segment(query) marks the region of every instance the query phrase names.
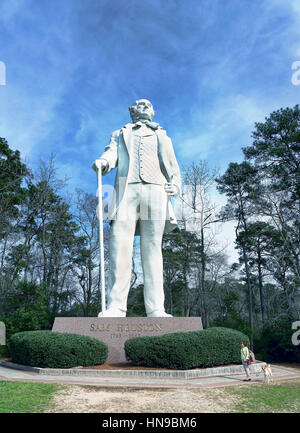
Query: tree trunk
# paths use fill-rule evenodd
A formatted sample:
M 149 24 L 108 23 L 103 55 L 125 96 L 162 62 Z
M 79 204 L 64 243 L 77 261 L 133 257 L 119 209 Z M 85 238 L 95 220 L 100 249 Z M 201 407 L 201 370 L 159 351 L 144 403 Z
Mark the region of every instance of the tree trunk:
M 206 259 L 204 249 L 204 229 L 205 228 L 201 227 L 201 283 L 200 285 L 202 294 L 203 308 L 203 320 L 204 328 L 207 328 L 209 325 L 208 320 L 207 299 L 205 288 L 205 277 L 206 263 Z
M 252 349 L 253 347 L 253 296 L 251 283 L 250 279 L 250 275 L 248 262 L 248 258 L 245 247 L 246 246 L 242 245 L 243 256 L 245 267 L 248 292 L 249 304 L 249 323 L 251 331 L 250 341 L 251 347 Z
M 258 247 L 257 251 L 258 255 L 258 278 L 259 284 L 260 302 L 261 306 L 262 324 L 263 329 L 265 325 L 265 305 L 263 289 L 262 267 L 261 256 L 260 245 L 258 242 Z

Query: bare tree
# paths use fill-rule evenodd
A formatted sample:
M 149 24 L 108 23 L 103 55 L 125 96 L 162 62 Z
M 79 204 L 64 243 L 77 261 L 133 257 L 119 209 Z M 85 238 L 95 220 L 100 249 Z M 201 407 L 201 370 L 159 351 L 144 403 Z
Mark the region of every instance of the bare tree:
M 196 274 L 196 296 L 193 303 L 198 306 L 203 319 L 204 326 L 209 327 L 209 317 L 207 293 L 207 289 L 205 281 L 206 277 L 207 267 L 211 259 L 210 257 L 217 245 L 216 238 L 216 223 L 222 221 L 216 217 L 219 206 L 211 200 L 212 191 L 215 185 L 215 179 L 219 172 L 217 168 L 210 169 L 206 161 L 199 161 L 197 164 L 193 162 L 190 166 L 183 168 L 184 191 L 182 199 L 184 203 L 183 221 L 183 225 L 185 229 L 194 233 L 200 238 L 200 252 L 199 259 L 195 266 Z

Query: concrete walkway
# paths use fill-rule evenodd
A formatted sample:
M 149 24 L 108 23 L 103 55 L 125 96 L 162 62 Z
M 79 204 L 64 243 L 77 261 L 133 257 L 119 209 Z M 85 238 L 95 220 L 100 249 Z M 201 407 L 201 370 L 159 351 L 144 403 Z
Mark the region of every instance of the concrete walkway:
M 99 370 L 77 369 L 41 369 L 28 367 L 10 363 L 5 361 L 0 361 L 0 380 L 31 382 L 41 382 L 67 384 L 89 385 L 110 388 L 116 387 L 121 388 L 194 388 L 220 387 L 231 385 L 240 385 L 250 382 L 244 382 L 245 375 L 242 371 L 241 366 L 224 367 L 199 370 L 191 370 L 186 372 L 159 370 Z M 300 373 L 294 369 L 272 366 L 273 378 L 274 383 L 283 380 L 296 378 L 300 378 Z M 260 364 L 251 364 L 251 384 L 263 383 L 264 379 Z

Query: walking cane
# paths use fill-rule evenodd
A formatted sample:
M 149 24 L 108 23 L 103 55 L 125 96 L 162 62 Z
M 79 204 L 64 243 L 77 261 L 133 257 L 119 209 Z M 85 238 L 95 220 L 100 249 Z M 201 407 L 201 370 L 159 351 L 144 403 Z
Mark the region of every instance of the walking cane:
M 101 284 L 101 293 L 102 309 L 102 313 L 104 313 L 106 309 L 105 290 L 105 285 L 104 262 L 104 248 L 103 225 L 103 215 L 102 192 L 102 166 L 101 161 L 97 170 L 98 188 L 98 209 L 99 231 L 100 254 L 100 262 Z

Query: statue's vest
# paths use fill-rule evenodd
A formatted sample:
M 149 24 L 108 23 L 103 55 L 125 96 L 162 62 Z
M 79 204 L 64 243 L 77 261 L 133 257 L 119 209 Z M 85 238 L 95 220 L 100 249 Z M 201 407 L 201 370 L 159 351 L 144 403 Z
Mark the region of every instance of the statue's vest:
M 128 175 L 128 183 L 134 183 L 143 181 L 147 183 L 162 185 L 166 184 L 166 179 L 161 171 L 158 155 L 158 143 L 156 133 L 150 128 L 143 125 L 141 128 L 133 128 L 130 149 L 130 163 Z

